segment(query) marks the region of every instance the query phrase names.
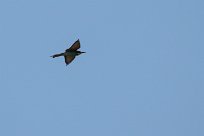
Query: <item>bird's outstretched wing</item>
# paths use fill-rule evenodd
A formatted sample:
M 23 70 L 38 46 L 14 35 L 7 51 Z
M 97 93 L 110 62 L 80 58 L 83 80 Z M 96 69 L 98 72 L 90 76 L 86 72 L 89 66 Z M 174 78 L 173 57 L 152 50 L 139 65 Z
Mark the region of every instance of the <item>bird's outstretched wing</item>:
M 70 64 L 75 58 L 75 56 L 71 56 L 67 55 L 69 56 L 64 56 L 66 65 Z
M 80 43 L 79 38 L 70 48 L 65 51 L 75 51 L 79 49 L 80 47 Z

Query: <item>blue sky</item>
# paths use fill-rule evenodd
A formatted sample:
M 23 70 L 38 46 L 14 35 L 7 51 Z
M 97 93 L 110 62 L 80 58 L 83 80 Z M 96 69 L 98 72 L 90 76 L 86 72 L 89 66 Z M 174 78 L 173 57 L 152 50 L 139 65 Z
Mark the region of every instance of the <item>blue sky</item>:
M 128 0 L 124 1 L 120 0 L 83 0 L 37 0 L 33 1 L 25 0 L 0 0 L 0 59 L 1 63 L 0 70 L 0 135 L 5 136 L 84 136 L 196 136 L 204 136 L 204 53 L 204 25 L 204 0 L 171 0 L 167 1 L 159 0 Z M 70 65 L 65 67 L 64 57 L 53 59 L 48 56 L 62 52 L 79 38 L 81 42 L 81 51 L 88 52 L 76 58 Z

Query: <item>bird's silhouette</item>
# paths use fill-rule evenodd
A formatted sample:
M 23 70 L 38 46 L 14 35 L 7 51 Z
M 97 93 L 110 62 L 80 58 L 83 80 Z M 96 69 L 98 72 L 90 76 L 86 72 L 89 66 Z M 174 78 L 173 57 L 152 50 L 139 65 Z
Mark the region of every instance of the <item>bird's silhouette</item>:
M 72 62 L 75 58 L 77 56 L 83 53 L 86 53 L 84 52 L 78 51 L 78 50 L 80 47 L 80 43 L 79 38 L 70 48 L 66 49 L 64 53 L 57 54 L 50 56 L 53 58 L 57 57 L 64 56 L 65 60 L 66 66 Z

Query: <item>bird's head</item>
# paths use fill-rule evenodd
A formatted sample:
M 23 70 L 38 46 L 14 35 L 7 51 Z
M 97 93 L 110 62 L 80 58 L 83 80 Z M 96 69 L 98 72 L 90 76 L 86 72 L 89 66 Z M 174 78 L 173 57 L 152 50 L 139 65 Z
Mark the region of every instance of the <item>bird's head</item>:
M 77 54 L 78 55 L 85 53 L 87 52 L 84 52 L 78 51 Z

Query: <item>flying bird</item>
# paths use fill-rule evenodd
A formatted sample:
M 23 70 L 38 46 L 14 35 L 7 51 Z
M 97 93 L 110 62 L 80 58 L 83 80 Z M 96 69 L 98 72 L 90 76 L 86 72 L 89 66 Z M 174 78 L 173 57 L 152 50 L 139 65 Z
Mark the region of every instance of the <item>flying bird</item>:
M 77 56 L 83 53 L 86 53 L 84 52 L 78 51 L 78 50 L 80 47 L 80 43 L 79 38 L 70 48 L 66 49 L 64 53 L 56 54 L 49 57 L 55 58 L 56 57 L 64 56 L 65 61 L 66 65 L 66 66 L 72 62 L 75 58 Z

